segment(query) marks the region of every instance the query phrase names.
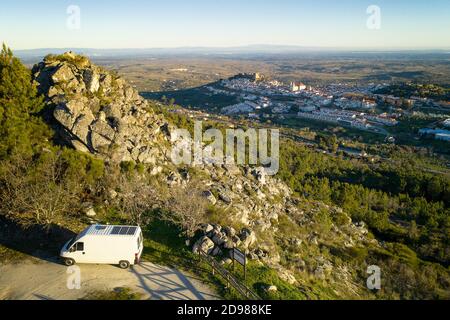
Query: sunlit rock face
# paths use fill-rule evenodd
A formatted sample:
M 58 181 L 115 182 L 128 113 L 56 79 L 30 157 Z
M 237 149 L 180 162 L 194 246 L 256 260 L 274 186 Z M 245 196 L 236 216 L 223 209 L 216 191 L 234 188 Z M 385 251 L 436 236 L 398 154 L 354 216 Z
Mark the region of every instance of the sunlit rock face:
M 168 125 L 162 116 L 154 113 L 145 99 L 141 98 L 135 89 L 120 77 L 92 64 L 87 58 L 69 52 L 59 56 L 49 56 L 32 68 L 33 77 L 41 94 L 45 96 L 48 103 L 53 109 L 53 118 L 64 132 L 65 141 L 78 150 L 98 155 L 113 161 L 134 161 L 140 163 L 156 163 L 164 158 L 160 145 L 168 139 Z

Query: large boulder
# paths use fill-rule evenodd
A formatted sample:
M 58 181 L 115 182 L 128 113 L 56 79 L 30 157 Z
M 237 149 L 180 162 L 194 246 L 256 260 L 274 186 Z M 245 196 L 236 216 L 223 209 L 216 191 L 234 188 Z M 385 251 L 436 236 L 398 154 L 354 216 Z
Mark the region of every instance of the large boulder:
M 202 234 L 206 235 L 213 231 L 214 230 L 214 226 L 210 224 L 203 224 L 199 226 L 199 229 L 204 233 Z
M 229 237 L 231 238 L 235 236 L 236 235 L 236 231 L 233 227 L 227 226 L 223 228 L 223 232 Z
M 220 232 L 216 232 L 212 238 L 212 240 L 216 245 L 221 246 L 225 244 L 228 240 L 228 239 L 224 234 Z
M 203 197 L 207 199 L 212 205 L 215 205 L 217 202 L 217 200 L 213 193 L 211 191 L 207 190 L 202 193 Z
M 53 108 L 54 127 L 57 131 L 59 137 L 78 150 L 91 153 L 113 162 L 132 161 L 139 163 L 152 164 L 163 163 L 167 162 L 167 156 L 160 146 L 168 141 L 168 135 L 171 131 L 163 116 L 156 115 L 149 106 L 146 100 L 139 96 L 138 92 L 124 80 L 90 63 L 88 59 L 70 52 L 59 56 L 49 56 L 32 68 L 33 80 L 37 86 L 40 93 L 44 95 L 49 106 Z
M 256 168 L 252 170 L 251 173 L 256 180 L 262 185 L 265 185 L 266 183 L 267 174 L 264 168 Z
M 232 203 L 232 199 L 231 199 L 230 195 L 225 192 L 221 192 L 220 194 L 219 192 L 219 199 L 223 202 L 228 205 Z
M 94 117 L 91 111 L 86 107 L 87 99 L 77 98 L 79 99 L 73 99 L 65 103 L 61 103 L 56 106 L 54 110 L 53 114 L 56 120 L 66 128 L 67 130 L 72 131 L 73 126 L 76 121 L 79 117 L 84 115 L 88 118 L 93 120 Z M 91 124 L 89 123 L 87 127 Z
M 52 80 L 54 84 L 58 84 L 62 83 L 67 82 L 75 78 L 75 76 L 72 70 L 69 66 L 68 64 L 63 64 L 57 68 L 51 77 Z
M 96 213 L 94 207 L 92 203 L 86 202 L 81 205 L 83 212 L 87 217 L 95 217 L 96 215 Z
M 89 92 L 94 93 L 98 91 L 100 87 L 100 77 L 98 73 L 91 69 L 86 69 L 88 70 L 85 70 L 83 75 L 84 77 L 84 82 L 86 87 Z
M 201 238 L 194 244 L 192 251 L 194 251 L 192 252 L 198 254 L 201 252 L 203 252 L 209 255 L 212 253 L 215 247 L 215 245 L 213 241 L 209 238 L 205 236 Z
M 241 241 L 241 245 L 246 249 L 247 249 L 254 245 L 257 241 L 256 235 L 255 234 L 252 230 L 245 228 L 243 229 L 242 229 L 239 235 L 239 237 Z

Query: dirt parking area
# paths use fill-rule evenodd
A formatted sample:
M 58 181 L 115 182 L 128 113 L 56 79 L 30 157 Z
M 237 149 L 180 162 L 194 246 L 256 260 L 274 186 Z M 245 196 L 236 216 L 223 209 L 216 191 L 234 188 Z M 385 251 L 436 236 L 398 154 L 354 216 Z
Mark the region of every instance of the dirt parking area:
M 72 300 L 81 299 L 96 291 L 112 291 L 117 288 L 128 288 L 135 292 L 140 293 L 143 299 L 172 300 L 210 300 L 219 298 L 209 286 L 193 276 L 173 268 L 159 266 L 149 262 L 144 262 L 127 270 L 123 270 L 115 266 L 105 265 L 79 265 L 77 269 L 71 269 L 58 263 L 45 261 L 37 262 L 28 261 L 16 264 L 0 265 L 0 299 L 25 300 Z M 79 270 L 80 288 L 75 288 L 77 283 L 75 276 Z

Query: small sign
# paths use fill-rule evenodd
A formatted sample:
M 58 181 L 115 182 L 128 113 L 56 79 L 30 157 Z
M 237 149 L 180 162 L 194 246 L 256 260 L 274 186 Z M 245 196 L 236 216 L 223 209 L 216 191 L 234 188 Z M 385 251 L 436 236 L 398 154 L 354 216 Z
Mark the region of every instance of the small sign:
M 234 260 L 236 261 L 243 266 L 246 266 L 246 256 L 243 252 L 236 248 L 234 248 L 233 255 Z

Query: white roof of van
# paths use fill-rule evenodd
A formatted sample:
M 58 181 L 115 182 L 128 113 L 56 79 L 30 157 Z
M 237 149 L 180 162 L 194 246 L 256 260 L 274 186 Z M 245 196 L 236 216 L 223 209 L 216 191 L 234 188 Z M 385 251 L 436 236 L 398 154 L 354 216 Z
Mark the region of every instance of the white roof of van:
M 108 235 L 125 236 L 135 236 L 139 229 L 140 231 L 139 227 L 135 226 L 123 226 L 103 225 L 92 225 L 83 231 L 80 235 L 80 237 L 83 236 L 87 235 L 104 236 Z

